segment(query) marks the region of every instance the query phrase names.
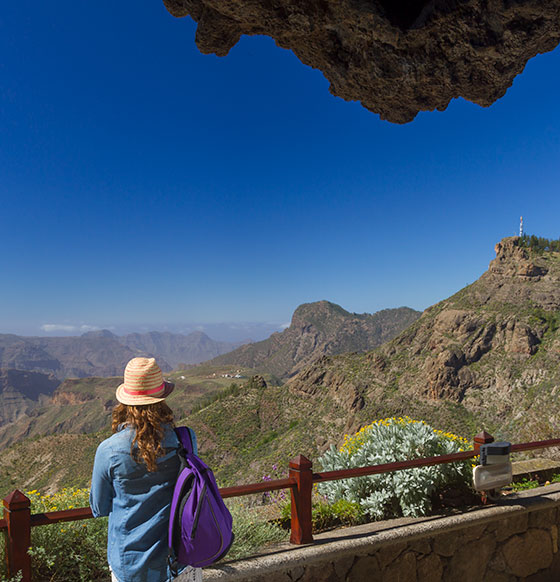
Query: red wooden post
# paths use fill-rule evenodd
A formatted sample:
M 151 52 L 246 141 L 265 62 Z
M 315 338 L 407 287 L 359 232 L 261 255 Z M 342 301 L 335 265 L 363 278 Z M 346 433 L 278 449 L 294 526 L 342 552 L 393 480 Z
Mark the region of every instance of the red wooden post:
M 22 572 L 22 582 L 30 582 L 31 578 L 31 559 L 28 552 L 31 542 L 31 521 L 30 500 L 20 490 L 15 490 L 3 499 L 4 511 L 4 518 L 7 522 L 6 539 L 6 552 L 8 571 L 8 576 L 14 576 L 18 571 Z
M 494 442 L 494 437 L 490 434 L 483 430 L 474 437 L 474 444 L 473 449 L 478 453 L 480 450 L 480 446 L 484 444 L 488 444 Z
M 291 487 L 291 530 L 290 543 L 299 545 L 313 542 L 312 529 L 312 487 L 313 483 L 312 462 L 304 456 L 300 455 L 289 463 L 289 477 L 295 479 L 297 484 L 296 488 Z

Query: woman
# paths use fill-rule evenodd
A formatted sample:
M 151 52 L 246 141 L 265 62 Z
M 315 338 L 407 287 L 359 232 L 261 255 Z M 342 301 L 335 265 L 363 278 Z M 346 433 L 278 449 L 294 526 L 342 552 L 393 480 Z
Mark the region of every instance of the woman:
M 164 400 L 173 391 L 174 385 L 163 380 L 162 373 L 154 358 L 139 357 L 131 360 L 126 366 L 123 383 L 117 388 L 116 397 L 119 403 L 112 412 L 112 429 L 114 434 L 99 445 L 95 456 L 90 497 L 90 503 L 94 517 L 109 515 L 108 542 L 108 560 L 114 582 L 160 582 L 170 579 L 167 563 L 169 515 L 174 486 L 179 471 L 178 440 L 174 430 L 173 413 Z M 181 582 L 198 582 L 202 580 L 202 570 L 188 567 L 180 578 Z M 192 444 L 196 454 L 196 437 L 191 429 Z

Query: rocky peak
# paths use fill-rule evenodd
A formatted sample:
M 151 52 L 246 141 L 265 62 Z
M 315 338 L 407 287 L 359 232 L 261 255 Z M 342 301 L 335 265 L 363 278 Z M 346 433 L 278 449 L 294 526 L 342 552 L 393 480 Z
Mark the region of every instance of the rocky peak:
M 101 329 L 103 330 L 95 330 L 87 332 L 81 335 L 81 337 L 86 338 L 90 338 L 94 339 L 99 338 L 117 338 L 117 336 L 111 332 L 112 331 L 105 329 Z
M 489 272 L 500 275 L 511 276 L 515 276 L 527 279 L 544 276 L 548 273 L 548 268 L 542 264 L 538 264 L 538 257 L 532 255 L 530 250 L 520 245 L 521 239 L 517 236 L 504 238 L 495 245 L 496 258 L 489 264 Z
M 232 364 L 253 368 L 282 377 L 293 375 L 304 366 L 324 355 L 369 350 L 394 337 L 401 331 L 418 319 L 420 313 L 408 308 L 387 309 L 371 314 L 362 314 L 350 313 L 338 305 L 325 300 L 303 304 L 296 309 L 292 317 L 291 325 L 281 333 L 274 333 L 266 340 L 242 346 L 236 350 L 214 359 L 212 363 L 217 365 Z
M 527 259 L 528 257 L 527 249 L 520 246 L 520 242 L 521 240 L 519 236 L 513 236 L 511 237 L 505 237 L 495 245 L 496 258 L 502 260 L 513 259 Z
M 187 337 L 192 340 L 195 341 L 200 341 L 207 342 L 212 341 L 210 337 L 204 332 L 200 330 L 196 330 L 194 331 L 189 333 Z
M 302 304 L 294 311 L 291 322 L 290 328 L 304 328 L 313 325 L 321 327 L 321 324 L 328 320 L 330 321 L 350 317 L 351 314 L 338 305 L 325 300 L 315 302 Z

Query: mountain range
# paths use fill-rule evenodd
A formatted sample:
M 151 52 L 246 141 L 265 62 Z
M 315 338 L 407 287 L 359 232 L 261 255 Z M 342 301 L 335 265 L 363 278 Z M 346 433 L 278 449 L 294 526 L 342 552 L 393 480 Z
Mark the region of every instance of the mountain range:
M 198 359 L 227 346 L 214 341 L 198 331 L 185 336 L 167 333 L 130 334 L 119 338 L 107 330 L 86 333 L 81 337 L 49 338 L 20 338 L 16 336 L 0 336 L 8 346 L 2 351 L 6 363 L 25 368 L 39 367 L 43 372 L 0 367 L 0 426 L 7 435 L 5 424 L 19 422 L 19 429 L 14 424 L 10 439 L 0 436 L 0 445 L 16 440 L 15 434 L 26 435 L 37 434 L 37 422 L 30 423 L 29 417 L 37 418 L 46 413 L 49 403 L 75 405 L 100 400 L 99 409 L 108 413 L 107 401 L 111 402 L 112 394 L 98 387 L 116 387 L 125 364 L 133 354 L 156 354 L 165 371 L 170 368 L 159 354 L 164 354 L 172 363 L 185 358 Z M 346 350 L 363 350 L 366 346 L 377 345 L 384 337 L 391 336 L 419 317 L 419 313 L 407 308 L 384 310 L 375 314 L 351 314 L 332 302 L 321 301 L 299 306 L 293 316 L 291 326 L 283 332 L 274 334 L 269 340 L 247 345 L 234 351 L 232 357 L 225 361 L 215 358 L 199 370 L 208 368 L 209 388 L 214 388 L 216 373 L 211 370 L 226 370 L 223 376 L 232 378 L 237 368 L 256 368 L 260 373 L 285 375 L 292 370 L 327 353 L 341 353 Z M 110 378 L 90 378 L 90 382 L 68 379 L 61 384 L 59 378 L 64 374 L 85 378 L 92 369 L 103 371 L 97 375 Z M 72 423 L 63 425 L 70 430 L 85 430 L 77 418 Z M 194 372 L 176 374 L 178 381 L 198 374 Z M 49 433 L 48 423 L 40 422 L 41 430 Z M 107 420 L 102 418 L 95 426 L 101 428 Z M 50 349 L 50 361 L 46 355 L 38 357 Z M 287 366 L 281 367 L 282 362 L 288 362 Z M 100 412 L 101 418 L 108 415 Z
M 89 331 L 81 336 L 53 337 L 28 337 L 9 334 L 0 334 L 0 367 L 53 374 L 60 379 L 71 377 L 79 378 L 97 376 L 107 377 L 120 375 L 129 359 L 138 356 L 156 357 L 163 370 L 167 371 L 177 367 L 181 364 L 196 364 L 214 357 L 236 348 L 239 344 L 215 341 L 202 332 L 196 331 L 187 335 L 164 332 L 134 333 L 118 337 L 109 330 Z
M 265 358 L 248 360 L 255 365 L 280 362 L 288 378 L 285 383 L 275 382 L 273 377 L 254 379 L 237 388 L 216 393 L 215 397 L 179 414 L 179 424 L 191 425 L 197 432 L 201 454 L 224 485 L 256 480 L 276 465 L 286 468 L 289 459 L 300 453 L 314 460 L 331 444 L 340 445 L 346 435 L 379 418 L 406 415 L 427 421 L 433 426 L 471 439 L 482 428 L 497 438 L 516 442 L 558 437 L 560 426 L 560 252 L 530 248 L 518 237 L 509 237 L 496 244 L 496 257 L 478 280 L 430 308 L 396 336 L 372 350 L 331 355 L 318 351 L 306 365 L 290 367 L 292 351 L 277 357 L 272 349 Z M 42 446 L 48 448 L 54 459 L 64 454 L 53 435 L 46 440 L 25 439 L 2 451 L 0 466 L 5 474 L 32 486 L 34 477 L 22 460 Z M 305 346 L 310 329 L 316 334 L 338 328 L 337 306 L 321 301 L 318 309 L 308 318 L 305 305 L 297 309 L 289 329 L 274 338 L 276 345 L 293 333 L 298 339 L 296 345 Z M 92 446 L 85 447 L 82 465 L 90 466 Z M 205 378 L 211 376 L 212 366 L 207 365 Z M 237 353 L 253 353 L 247 347 Z
M 419 312 L 406 308 L 384 310 L 375 314 L 353 314 L 330 302 L 321 301 L 302 305 L 296 309 L 289 328 L 265 341 L 247 345 L 228 361 L 220 362 L 218 358 L 204 364 L 165 374 L 176 383 L 176 389 L 168 401 L 179 418 L 192 415 L 192 410 L 208 408 L 214 400 L 228 395 L 227 387 L 233 393 L 248 392 L 263 385 L 270 389 L 281 383 L 273 374 L 286 375 L 326 353 L 340 353 L 346 350 L 363 350 L 393 335 L 420 316 Z M 4 448 L 3 459 L 14 459 L 15 466 L 30 453 L 26 447 L 34 447 L 37 437 L 51 444 L 64 437 L 64 447 L 51 453 L 60 460 L 54 464 L 63 472 L 51 477 L 54 483 L 73 478 L 80 469 L 75 463 L 76 445 L 71 435 L 99 433 L 99 438 L 108 431 L 111 408 L 115 405 L 114 390 L 121 381 L 120 377 L 67 379 L 62 382 L 53 374 L 4 369 L 0 377 L 0 450 Z M 174 344 L 174 334 L 131 334 L 120 339 L 107 330 L 82 335 L 79 344 L 83 352 L 89 349 L 88 362 L 102 364 L 95 352 L 96 346 L 111 347 L 124 362 L 118 372 L 106 366 L 104 371 L 120 375 L 129 355 L 126 350 L 171 354 L 171 360 L 185 357 Z M 61 341 L 45 343 L 59 349 L 52 351 L 58 356 L 62 351 L 61 346 L 69 347 L 76 338 L 49 338 Z M 265 375 L 257 381 L 251 381 L 242 389 L 248 378 L 257 373 Z M 52 475 L 47 469 L 40 478 L 45 480 Z M 71 359 L 67 358 L 63 370 L 68 371 Z M 29 361 L 15 360 L 21 365 L 30 365 Z M 20 345 L 20 351 L 8 350 L 8 354 L 23 353 Z M 90 454 L 95 449 L 88 445 L 86 453 Z M 70 457 L 64 456 L 68 450 L 74 451 Z M 31 365 L 37 365 L 38 360 L 31 360 Z M 73 372 L 78 369 L 73 359 Z M 273 354 L 274 345 L 280 353 Z M 30 340 L 31 348 L 38 347 Z M 6 468 L 7 475 L 14 469 Z M 89 459 L 83 463 L 89 467 Z

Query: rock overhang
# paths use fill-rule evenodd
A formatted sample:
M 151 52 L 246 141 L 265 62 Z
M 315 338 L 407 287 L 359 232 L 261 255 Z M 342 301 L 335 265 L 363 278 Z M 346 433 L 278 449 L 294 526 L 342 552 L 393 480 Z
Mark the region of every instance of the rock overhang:
M 320 69 L 330 83 L 330 93 L 349 101 L 358 101 L 367 109 L 394 123 L 408 123 L 421 111 L 444 110 L 452 99 L 460 97 L 486 107 L 504 95 L 517 74 L 521 73 L 529 59 L 540 53 L 553 50 L 560 41 L 560 0 L 305 0 L 163 0 L 171 15 L 178 17 L 190 15 L 197 23 L 196 44 L 202 53 L 225 56 L 243 35 L 264 35 L 272 37 L 280 47 L 292 50 L 304 64 Z

